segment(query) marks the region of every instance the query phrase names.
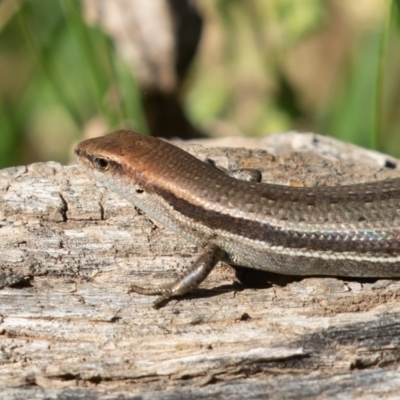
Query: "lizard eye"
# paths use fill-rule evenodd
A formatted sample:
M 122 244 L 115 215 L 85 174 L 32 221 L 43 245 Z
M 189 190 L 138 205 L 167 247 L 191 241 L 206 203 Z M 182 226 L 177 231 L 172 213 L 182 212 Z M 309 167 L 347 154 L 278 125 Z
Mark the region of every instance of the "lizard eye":
M 109 167 L 109 161 L 103 158 L 94 158 L 93 161 L 93 163 L 97 169 L 104 171 L 106 171 Z

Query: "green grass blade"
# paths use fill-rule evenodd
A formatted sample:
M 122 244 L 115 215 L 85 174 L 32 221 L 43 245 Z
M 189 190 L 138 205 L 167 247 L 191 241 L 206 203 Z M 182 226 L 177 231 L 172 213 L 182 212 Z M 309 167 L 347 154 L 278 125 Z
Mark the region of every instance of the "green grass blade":
M 61 86 L 61 77 L 51 68 L 49 63 L 46 61 L 47 57 L 47 51 L 44 46 L 40 46 L 35 39 L 35 33 L 31 30 L 28 22 L 27 13 L 29 13 L 29 3 L 27 3 L 21 9 L 18 15 L 19 23 L 27 44 L 31 52 L 36 60 L 37 64 L 44 75 L 48 83 L 59 100 L 69 112 L 77 125 L 81 126 L 83 122 L 81 114 L 67 95 L 65 90 Z
M 385 70 L 387 65 L 389 36 L 391 31 L 391 23 L 394 13 L 395 1 L 391 1 L 386 16 L 381 34 L 379 50 L 378 65 L 375 95 L 375 114 L 374 133 L 371 137 L 370 147 L 374 149 L 382 149 L 382 144 L 380 139 L 382 136 L 383 110 L 383 97 L 384 95 L 383 90 L 384 86 Z

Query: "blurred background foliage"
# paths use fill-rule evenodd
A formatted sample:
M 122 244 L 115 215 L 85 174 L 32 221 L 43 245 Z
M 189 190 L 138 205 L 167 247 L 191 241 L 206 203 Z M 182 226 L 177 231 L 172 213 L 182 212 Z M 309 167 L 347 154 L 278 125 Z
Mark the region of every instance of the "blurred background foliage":
M 261 135 L 288 130 L 313 131 L 400 156 L 400 0 L 359 0 L 355 3 L 344 0 L 278 0 L 270 1 L 248 0 L 197 0 L 195 4 L 203 20 L 203 27 L 200 44 L 179 90 L 179 98 L 188 120 L 199 130 L 211 136 Z M 89 129 L 99 135 L 125 126 L 144 133 L 151 133 L 144 105 L 146 94 L 129 66 L 115 47 L 112 39 L 97 26 L 88 24 L 83 17 L 82 4 L 77 0 L 2 0 L 0 4 L 0 168 L 37 161 L 57 160 L 65 164 L 70 158 L 72 146 L 81 139 Z

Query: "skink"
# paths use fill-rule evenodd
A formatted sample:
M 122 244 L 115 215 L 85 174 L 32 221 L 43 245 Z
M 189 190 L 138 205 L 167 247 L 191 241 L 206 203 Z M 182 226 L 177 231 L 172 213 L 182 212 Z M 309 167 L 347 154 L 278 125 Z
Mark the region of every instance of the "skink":
M 152 287 L 131 286 L 132 291 L 143 294 L 160 296 L 153 302 L 156 309 L 172 297 L 186 293 L 196 287 L 206 278 L 218 261 L 222 260 L 228 263 L 276 273 L 296 275 L 320 275 L 366 277 L 400 277 L 400 178 L 376 182 L 334 187 L 296 187 L 245 181 L 234 178 L 171 144 L 153 137 L 143 136 L 130 131 L 118 131 L 106 136 L 87 140 L 76 146 L 75 153 L 78 161 L 88 173 L 108 188 L 115 191 L 163 225 L 198 244 L 204 250 L 184 276 L 171 284 Z

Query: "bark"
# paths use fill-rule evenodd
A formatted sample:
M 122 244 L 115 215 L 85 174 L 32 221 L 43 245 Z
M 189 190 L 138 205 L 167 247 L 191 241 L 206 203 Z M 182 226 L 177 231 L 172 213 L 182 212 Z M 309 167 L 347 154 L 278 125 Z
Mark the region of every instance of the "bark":
M 157 311 L 150 307 L 154 298 L 128 293 L 129 283 L 146 284 L 164 283 L 177 277 L 201 249 L 159 225 L 117 195 L 108 191 L 92 180 L 77 166 L 64 166 L 51 162 L 0 170 L 0 295 L 0 390 L 3 398 L 57 398 L 74 397 L 107 399 L 137 395 L 142 399 L 215 398 L 264 398 L 268 396 L 284 398 L 336 397 L 347 398 L 395 397 L 400 391 L 399 281 L 387 279 L 345 279 L 330 277 L 286 277 L 242 269 L 240 283 L 233 267 L 221 264 L 213 271 L 201 288 Z M 315 135 L 288 134 L 245 143 L 258 149 L 224 149 L 180 144 L 202 159 L 209 158 L 225 168 L 261 167 L 265 181 L 297 185 L 324 184 L 342 184 L 400 176 L 397 160 Z M 277 155 L 273 156 L 261 148 L 274 149 Z

